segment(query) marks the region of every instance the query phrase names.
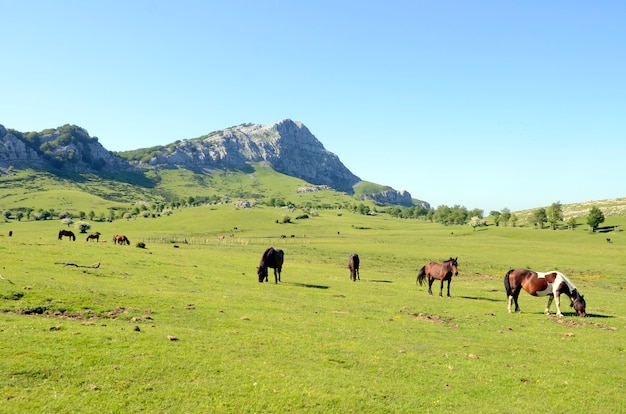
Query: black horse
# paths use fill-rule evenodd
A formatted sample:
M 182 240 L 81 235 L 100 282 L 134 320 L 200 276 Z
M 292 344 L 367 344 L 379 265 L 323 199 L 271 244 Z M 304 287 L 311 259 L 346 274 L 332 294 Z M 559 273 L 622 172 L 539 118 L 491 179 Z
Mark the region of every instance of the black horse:
M 359 280 L 360 280 L 359 270 L 360 260 L 358 254 L 354 253 L 349 256 L 349 260 L 348 267 L 350 270 L 350 279 L 354 281 Z
M 58 238 L 60 241 L 65 236 L 70 238 L 73 241 L 77 240 L 76 239 L 75 234 L 71 231 L 62 229 L 62 230 L 59 231 Z
M 268 268 L 273 268 L 275 277 L 275 284 L 282 280 L 280 276 L 284 259 L 284 254 L 283 250 L 271 248 L 266 249 L 261 258 L 259 266 L 257 269 L 258 279 L 259 282 L 268 281 Z

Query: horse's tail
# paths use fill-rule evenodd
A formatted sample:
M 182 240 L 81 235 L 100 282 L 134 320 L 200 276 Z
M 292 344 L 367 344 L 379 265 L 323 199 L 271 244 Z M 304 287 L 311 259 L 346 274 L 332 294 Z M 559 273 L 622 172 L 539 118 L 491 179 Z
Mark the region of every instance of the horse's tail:
M 425 266 L 423 266 L 420 270 L 417 277 L 416 284 L 419 282 L 420 287 L 423 283 L 425 279 L 426 275 Z
M 508 297 L 512 296 L 513 293 L 511 288 L 509 276 L 514 270 L 515 269 L 512 269 L 508 271 L 504 277 L 504 284 L 507 296 Z

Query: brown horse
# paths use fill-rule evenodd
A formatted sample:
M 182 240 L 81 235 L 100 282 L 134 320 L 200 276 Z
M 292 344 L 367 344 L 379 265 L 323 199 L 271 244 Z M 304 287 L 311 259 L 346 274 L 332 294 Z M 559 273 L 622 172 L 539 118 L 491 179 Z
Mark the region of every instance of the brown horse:
M 130 242 L 128 238 L 124 235 L 115 235 L 113 239 L 114 244 L 129 245 L 130 245 Z
M 96 233 L 88 235 L 86 239 L 86 241 L 95 240 L 97 243 L 99 240 L 100 233 L 98 232 L 96 232 Z
M 284 254 L 283 250 L 271 248 L 266 249 L 261 258 L 259 266 L 257 268 L 258 280 L 261 284 L 264 281 L 268 282 L 268 267 L 273 268 L 275 277 L 275 283 L 281 282 L 281 275 L 282 267 L 284 260 Z
M 349 260 L 348 267 L 350 270 L 350 279 L 353 281 L 360 280 L 359 270 L 360 260 L 358 254 L 354 253 L 349 256 Z
M 440 292 L 439 296 L 442 297 L 444 282 L 447 281 L 447 296 L 450 297 L 450 284 L 452 276 L 458 275 L 458 265 L 457 258 L 451 258 L 442 263 L 431 261 L 420 269 L 416 282 L 422 285 L 427 275 L 428 278 L 428 291 L 429 295 L 432 295 L 432 285 L 435 279 L 441 280 Z
M 58 239 L 61 240 L 62 240 L 63 237 L 66 236 L 70 238 L 70 240 L 75 241 L 76 239 L 75 235 L 72 231 L 61 229 L 58 234 Z
M 549 315 L 549 309 L 553 299 L 556 302 L 557 316 L 563 316 L 560 307 L 560 294 L 564 292 L 571 300 L 570 306 L 574 308 L 578 316 L 586 317 L 586 302 L 574 284 L 564 275 L 557 271 L 552 271 L 543 273 L 525 269 L 510 269 L 504 277 L 504 283 L 508 301 L 508 312 L 512 313 L 512 302 L 515 301 L 515 312 L 521 312 L 518 303 L 518 297 L 522 288 L 531 295 L 536 296 L 549 296 L 548 302 L 544 313 Z

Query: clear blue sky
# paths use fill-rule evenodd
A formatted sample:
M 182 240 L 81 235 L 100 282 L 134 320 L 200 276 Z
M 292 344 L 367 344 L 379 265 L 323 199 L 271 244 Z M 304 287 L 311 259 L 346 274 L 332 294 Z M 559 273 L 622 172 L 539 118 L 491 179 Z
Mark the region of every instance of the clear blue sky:
M 167 144 L 247 122 L 269 124 L 288 118 L 301 122 L 354 173 L 365 180 L 405 190 L 436 207 L 443 204 L 490 210 L 513 210 L 626 196 L 626 1 L 339 1 L 186 1 L 0 0 L 1 31 L 0 124 L 21 131 L 37 131 L 70 123 L 82 126 L 112 152 Z

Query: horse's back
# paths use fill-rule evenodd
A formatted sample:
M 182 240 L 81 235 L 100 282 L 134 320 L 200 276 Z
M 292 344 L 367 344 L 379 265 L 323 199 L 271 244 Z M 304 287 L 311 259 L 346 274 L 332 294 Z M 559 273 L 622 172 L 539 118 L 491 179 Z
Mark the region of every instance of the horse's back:
M 357 270 L 358 270 L 360 263 L 360 259 L 358 255 L 359 254 L 354 253 L 349 256 L 349 266 L 354 269 Z
M 268 247 L 264 252 L 261 259 L 260 265 L 261 267 L 265 266 L 273 268 L 281 267 L 284 261 L 284 251 L 281 249 L 276 249 L 272 247 Z
M 274 249 L 275 251 L 275 255 L 276 263 L 277 267 L 282 267 L 282 266 L 284 262 L 284 251 L 281 249 Z

